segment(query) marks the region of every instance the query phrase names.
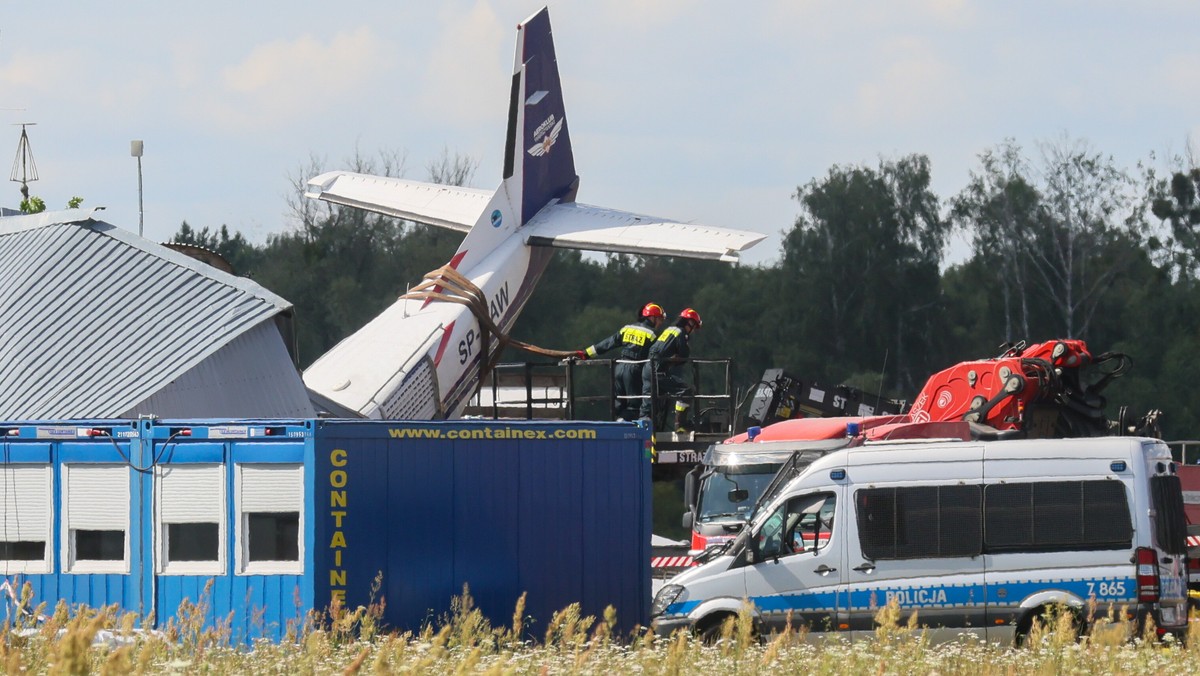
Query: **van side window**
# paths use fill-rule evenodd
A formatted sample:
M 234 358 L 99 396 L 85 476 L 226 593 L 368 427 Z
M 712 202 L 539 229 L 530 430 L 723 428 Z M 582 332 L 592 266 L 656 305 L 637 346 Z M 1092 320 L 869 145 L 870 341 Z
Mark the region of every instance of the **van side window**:
M 872 560 L 975 556 L 981 553 L 982 546 L 980 486 L 975 485 L 896 487 L 857 490 L 855 496 L 860 544 L 864 558 Z
M 1063 481 L 990 484 L 985 487 L 985 547 L 990 552 L 1059 551 L 1126 548 L 1132 546 L 1132 526 L 1125 489 L 1121 482 L 1112 480 Z
M 757 535 L 759 554 L 764 557 L 781 557 L 803 552 L 812 552 L 825 548 L 828 544 L 832 529 L 837 498 L 831 493 L 820 493 L 793 498 L 776 510 L 764 523 Z

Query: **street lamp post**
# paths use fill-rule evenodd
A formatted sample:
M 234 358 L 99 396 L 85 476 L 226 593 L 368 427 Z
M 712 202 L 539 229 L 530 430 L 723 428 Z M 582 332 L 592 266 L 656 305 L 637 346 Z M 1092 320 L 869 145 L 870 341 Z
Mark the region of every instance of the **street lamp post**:
M 131 156 L 137 157 L 138 175 L 138 190 L 139 212 L 139 236 L 143 236 L 144 219 L 143 212 L 143 196 L 142 167 L 141 160 L 143 153 L 143 140 L 133 140 L 131 143 Z

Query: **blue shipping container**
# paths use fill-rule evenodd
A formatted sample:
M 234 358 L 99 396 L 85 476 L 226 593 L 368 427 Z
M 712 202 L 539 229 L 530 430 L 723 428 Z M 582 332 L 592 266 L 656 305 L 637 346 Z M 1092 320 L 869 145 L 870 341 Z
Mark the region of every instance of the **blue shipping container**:
M 578 601 L 584 614 L 599 615 L 612 604 L 624 630 L 648 621 L 651 502 L 647 431 L 634 425 L 610 423 L 498 422 L 278 421 L 116 421 L 2 422 L 5 522 L 5 579 L 14 584 L 32 582 L 36 600 L 120 606 L 141 613 L 153 611 L 160 627 L 185 601 L 205 601 L 208 624 L 229 623 L 234 639 L 283 636 L 289 625 L 300 626 L 310 610 L 385 602 L 384 622 L 395 628 L 413 629 L 449 614 L 451 598 L 468 586 L 476 604 L 495 625 L 509 624 L 519 595 L 527 592 L 526 611 L 535 634 L 556 611 Z M 41 506 L 45 521 L 27 518 Z

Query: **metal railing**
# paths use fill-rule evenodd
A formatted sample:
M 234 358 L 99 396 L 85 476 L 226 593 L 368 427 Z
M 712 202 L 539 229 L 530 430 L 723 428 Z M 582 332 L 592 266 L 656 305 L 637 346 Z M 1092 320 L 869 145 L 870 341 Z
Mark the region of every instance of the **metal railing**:
M 501 363 L 494 367 L 467 408 L 466 414 L 498 418 L 537 418 L 615 420 L 618 403 L 614 389 L 616 365 L 620 363 L 646 363 L 646 360 L 592 359 L 583 361 Z M 692 359 L 685 362 L 689 368 L 691 392 L 686 398 L 707 432 L 732 434 L 735 417 L 736 395 L 733 388 L 733 367 L 731 358 L 717 359 Z M 652 397 L 652 419 L 660 421 L 665 412 L 657 378 L 653 378 L 651 394 L 622 395 L 621 400 L 641 400 Z
M 1174 459 L 1182 464 L 1195 464 L 1200 463 L 1200 440 L 1178 440 L 1165 442 L 1170 448 Z

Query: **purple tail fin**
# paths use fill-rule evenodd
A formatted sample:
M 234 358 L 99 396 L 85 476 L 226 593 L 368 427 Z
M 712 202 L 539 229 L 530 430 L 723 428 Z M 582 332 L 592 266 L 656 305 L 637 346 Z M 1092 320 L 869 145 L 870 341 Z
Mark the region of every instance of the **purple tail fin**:
M 573 201 L 578 182 L 575 169 L 548 11 L 544 8 L 519 26 L 517 52 L 511 92 L 504 172 L 504 180 L 515 210 L 519 211 L 522 224 L 528 222 L 538 211 L 552 200 Z

